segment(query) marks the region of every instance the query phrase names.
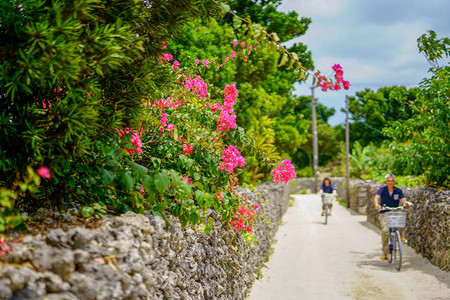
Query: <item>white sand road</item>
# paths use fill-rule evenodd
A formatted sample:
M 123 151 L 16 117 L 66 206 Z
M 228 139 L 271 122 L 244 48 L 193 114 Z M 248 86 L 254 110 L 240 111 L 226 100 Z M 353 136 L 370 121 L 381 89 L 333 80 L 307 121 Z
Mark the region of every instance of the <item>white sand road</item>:
M 327 226 L 323 223 L 325 218 L 321 216 L 321 200 L 319 195 L 294 195 L 295 200 L 294 205 L 290 207 L 283 218 L 283 223 L 276 235 L 275 251 L 263 271 L 263 278 L 256 281 L 249 296 L 249 300 L 344 299 L 421 299 L 450 299 L 450 272 L 444 272 L 419 255 L 410 247 L 404 247 L 403 264 L 401 271 L 397 271 L 393 265 L 379 259 L 381 252 L 381 244 L 380 231 L 366 220 L 365 216 L 358 215 L 350 210 L 334 202 L 333 216 L 329 217 Z

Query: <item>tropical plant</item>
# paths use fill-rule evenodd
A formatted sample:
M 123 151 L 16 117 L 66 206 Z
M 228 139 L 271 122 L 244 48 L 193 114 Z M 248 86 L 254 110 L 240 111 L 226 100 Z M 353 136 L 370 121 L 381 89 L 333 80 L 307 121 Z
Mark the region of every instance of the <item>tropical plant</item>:
M 419 52 L 423 53 L 432 66 L 429 71 L 432 77 L 423 79 L 420 84 L 417 99 L 410 106 L 414 113 L 408 120 L 393 122 L 391 126 L 383 132 L 393 139 L 392 146 L 404 165 L 407 171 L 412 174 L 424 174 L 428 185 L 439 187 L 450 187 L 450 125 L 449 121 L 450 111 L 450 65 L 439 66 L 439 62 L 442 58 L 450 56 L 450 39 L 447 37 L 439 39 L 434 31 L 429 31 L 418 39 Z

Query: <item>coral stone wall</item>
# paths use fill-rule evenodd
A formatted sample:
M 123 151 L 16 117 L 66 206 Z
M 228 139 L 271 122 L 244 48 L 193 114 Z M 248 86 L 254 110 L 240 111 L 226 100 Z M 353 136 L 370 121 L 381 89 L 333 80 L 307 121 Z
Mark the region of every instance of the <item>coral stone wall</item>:
M 138 215 L 130 212 L 120 216 L 105 219 L 99 229 L 94 231 L 82 228 L 70 228 L 50 230 L 45 236 L 26 236 L 21 243 L 13 244 L 14 250 L 5 257 L 6 263 L 0 263 L 0 299 L 109 299 L 245 299 L 269 250 L 283 215 L 289 205 L 290 185 L 276 185 L 272 183 L 259 185 L 255 191 L 239 188 L 239 192 L 245 194 L 253 204 L 259 204 L 262 208 L 262 214 L 254 228 L 258 243 L 248 243 L 243 236 L 226 224 L 221 223 L 217 214 L 211 212 L 209 216 L 216 220 L 215 228 L 209 235 L 192 228 L 182 228 L 177 220 L 171 217 L 169 226 L 162 218 L 151 215 Z M 52 216 L 50 212 L 42 216 Z

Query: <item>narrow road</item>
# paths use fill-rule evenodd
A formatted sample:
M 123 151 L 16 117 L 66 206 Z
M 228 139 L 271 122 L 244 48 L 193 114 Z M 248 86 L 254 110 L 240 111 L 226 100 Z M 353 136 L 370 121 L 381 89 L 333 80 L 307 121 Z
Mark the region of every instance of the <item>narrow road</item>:
M 361 216 L 334 202 L 333 215 L 328 220 L 328 225 L 324 225 L 324 219 L 321 215 L 321 200 L 319 195 L 294 195 L 295 200 L 294 205 L 290 207 L 283 218 L 283 224 L 279 228 L 274 246 L 274 252 L 263 271 L 263 278 L 255 282 L 249 300 L 345 299 L 409 299 L 450 299 L 450 273 L 441 271 L 419 255 L 411 247 L 404 247 L 403 269 L 399 272 L 392 265 L 385 261 L 380 261 L 381 245 L 380 231 L 366 220 L 366 216 Z

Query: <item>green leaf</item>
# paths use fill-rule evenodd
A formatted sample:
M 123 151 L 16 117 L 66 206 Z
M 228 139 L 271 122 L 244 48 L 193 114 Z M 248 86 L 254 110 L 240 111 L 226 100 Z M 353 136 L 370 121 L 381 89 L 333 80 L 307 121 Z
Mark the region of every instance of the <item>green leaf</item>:
M 199 217 L 197 213 L 194 212 L 192 213 L 188 216 L 189 221 L 193 224 L 197 224 L 199 221 Z
M 235 29 L 239 29 L 237 28 L 241 27 L 242 23 L 241 17 L 240 19 L 238 16 L 234 16 L 233 19 L 233 26 Z
M 161 166 L 161 159 L 156 157 L 152 157 L 151 160 L 153 165 L 156 170 L 159 170 Z
M 221 11 L 224 14 L 230 11 L 230 6 L 228 4 L 224 3 L 220 3 Z
M 280 39 L 277 33 L 273 32 L 269 35 L 272 40 L 277 43 L 280 42 Z
M 131 172 L 127 171 L 126 172 L 122 172 L 118 173 L 118 178 L 120 183 L 124 188 L 127 192 L 128 191 L 132 189 L 134 184 L 134 180 L 131 174 Z
M 143 166 L 133 162 L 131 166 L 133 178 L 134 176 L 135 180 L 139 180 L 143 178 L 147 173 L 148 172 L 147 168 Z
M 198 181 L 197 181 L 193 183 L 194 186 L 198 188 L 203 190 L 204 188 L 202 183 Z
M 191 198 L 192 194 L 192 189 L 189 183 L 183 180 L 178 184 L 177 185 L 177 190 L 181 199 L 187 199 Z
M 143 180 L 142 183 L 143 186 L 145 191 L 150 191 L 154 185 L 154 180 L 153 176 L 149 175 L 146 175 Z
M 208 234 L 212 231 L 213 228 L 211 224 L 207 224 L 205 228 L 205 233 Z
M 107 186 L 108 185 L 112 182 L 113 182 L 115 176 L 114 173 L 108 170 L 104 169 L 102 172 L 102 181 L 103 185 Z
M 24 222 L 27 218 L 28 217 L 22 216 L 8 216 L 7 218 L 6 216 L 5 223 L 6 227 L 13 228 L 15 228 Z
M 260 24 L 256 23 L 258 24 L 252 24 L 251 26 L 251 30 L 253 34 L 254 37 L 256 37 L 260 35 L 263 29 L 263 28 Z
M 90 218 L 94 215 L 94 211 L 95 212 L 93 208 L 89 206 L 82 206 L 80 210 L 80 212 L 84 218 Z
M 154 179 L 154 183 L 156 188 L 159 193 L 163 193 L 168 189 L 170 182 L 169 176 L 166 176 L 168 175 L 161 173 L 159 173 L 155 175 Z
M 286 64 L 289 60 L 289 55 L 285 52 L 284 52 L 280 61 L 278 67 L 280 67 Z
M 195 190 L 195 195 L 194 197 L 198 204 L 198 205 L 203 206 L 203 204 L 204 204 L 206 200 L 205 193 L 203 191 L 199 190 L 197 190 L 196 192 Z

